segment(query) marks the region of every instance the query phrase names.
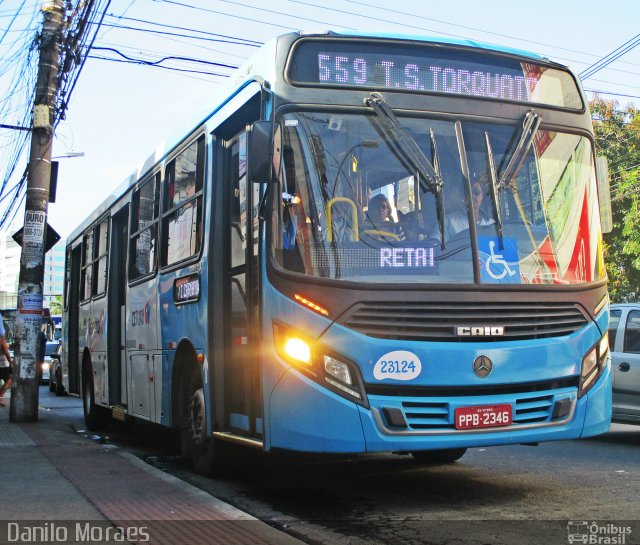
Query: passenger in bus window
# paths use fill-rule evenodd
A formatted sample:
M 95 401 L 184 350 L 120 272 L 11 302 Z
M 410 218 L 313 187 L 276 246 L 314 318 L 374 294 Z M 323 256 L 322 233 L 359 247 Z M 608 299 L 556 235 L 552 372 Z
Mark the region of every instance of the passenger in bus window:
M 454 187 L 453 191 L 454 197 L 450 200 L 453 204 L 452 209 L 446 211 L 445 222 L 445 238 L 449 239 L 461 232 L 469 229 L 468 210 L 461 186 Z M 482 208 L 485 196 L 488 190 L 488 176 L 484 174 L 480 176 L 475 176 L 471 186 L 473 215 L 477 226 L 484 226 L 493 224 L 494 220 L 490 219 L 486 214 Z
M 472 201 L 475 221 L 477 226 L 484 226 L 493 224 L 494 220 L 488 215 L 484 207 L 482 206 L 486 196 L 489 194 L 490 188 L 490 183 L 488 174 L 485 173 L 476 177 L 472 185 Z
M 396 224 L 393 218 L 391 204 L 384 194 L 379 194 L 374 196 L 370 199 L 362 228 L 364 235 L 376 235 L 375 230 L 379 236 L 384 237 L 384 233 L 389 233 L 393 236 L 387 237 L 396 240 L 405 240 L 406 236 L 402 227 L 400 224 Z
M 407 240 L 413 241 L 424 240 L 426 237 L 424 233 L 424 230 L 420 224 L 421 219 L 418 211 L 411 211 L 404 213 L 398 210 L 399 222 L 406 236 Z

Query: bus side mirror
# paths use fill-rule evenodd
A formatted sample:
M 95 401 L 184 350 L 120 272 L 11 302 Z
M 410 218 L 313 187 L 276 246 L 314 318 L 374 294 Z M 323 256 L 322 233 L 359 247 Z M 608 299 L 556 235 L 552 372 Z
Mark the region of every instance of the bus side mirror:
M 601 226 L 603 233 L 609 233 L 613 230 L 612 207 L 610 192 L 610 186 L 607 157 L 600 156 L 596 158 L 596 169 L 598 192 L 600 212 Z
M 249 128 L 248 155 L 248 170 L 250 182 L 260 183 L 261 182 L 270 182 L 272 178 L 271 173 L 273 145 L 272 138 L 272 121 L 257 121 Z

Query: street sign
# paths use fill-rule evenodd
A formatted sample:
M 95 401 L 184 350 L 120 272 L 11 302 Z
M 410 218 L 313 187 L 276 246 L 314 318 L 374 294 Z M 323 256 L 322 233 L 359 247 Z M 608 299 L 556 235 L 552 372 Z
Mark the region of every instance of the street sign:
M 61 238 L 59 234 L 47 223 L 46 228 L 47 233 L 46 235 L 45 248 L 44 253 L 48 252 Z M 12 236 L 16 243 L 22 247 L 23 239 L 23 232 L 24 228 L 22 227 L 14 234 Z

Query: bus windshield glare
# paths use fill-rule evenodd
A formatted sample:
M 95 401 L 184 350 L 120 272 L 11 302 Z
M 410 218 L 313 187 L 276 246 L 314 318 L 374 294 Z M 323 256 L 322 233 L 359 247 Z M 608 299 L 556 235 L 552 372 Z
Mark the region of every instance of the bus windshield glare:
M 538 129 L 538 125 L 523 138 L 522 123 L 511 125 L 411 117 L 399 118 L 403 140 L 387 130 L 388 122 L 377 115 L 301 112 L 284 114 L 275 136 L 274 166 L 279 185 L 271 236 L 272 255 L 279 266 L 288 271 L 321 278 L 376 283 L 578 284 L 603 279 L 602 242 L 591 142 L 584 136 Z M 407 140 L 428 163 L 433 178 L 439 178 L 440 187 L 409 159 Z

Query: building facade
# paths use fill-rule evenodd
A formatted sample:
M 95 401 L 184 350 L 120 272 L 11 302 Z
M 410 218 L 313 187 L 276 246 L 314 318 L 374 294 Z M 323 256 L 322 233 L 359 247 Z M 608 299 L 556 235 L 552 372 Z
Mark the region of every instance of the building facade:
M 13 239 L 9 231 L 1 231 L 0 236 L 0 308 L 15 308 L 17 304 L 17 297 L 20 266 L 21 248 Z M 60 241 L 45 255 L 44 264 L 43 307 L 50 308 L 53 302 L 62 300 L 64 279 L 65 241 Z

